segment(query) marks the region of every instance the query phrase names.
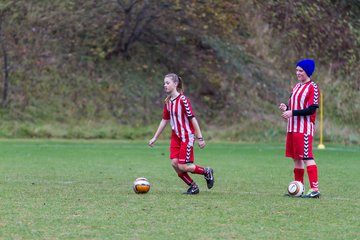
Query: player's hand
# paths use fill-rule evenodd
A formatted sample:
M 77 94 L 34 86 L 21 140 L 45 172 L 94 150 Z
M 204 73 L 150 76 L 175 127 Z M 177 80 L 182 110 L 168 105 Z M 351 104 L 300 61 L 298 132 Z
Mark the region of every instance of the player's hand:
M 287 108 L 286 104 L 282 103 L 280 103 L 279 108 L 282 112 L 284 112 L 288 109 Z
M 284 111 L 281 116 L 285 119 L 291 118 L 293 115 L 291 110 L 287 110 L 289 111 Z
M 203 139 L 199 139 L 198 142 L 199 140 L 198 144 L 201 150 L 202 149 L 206 146 L 205 140 Z
M 148 145 L 151 147 L 153 147 L 156 141 L 156 138 L 153 138 L 149 140 Z

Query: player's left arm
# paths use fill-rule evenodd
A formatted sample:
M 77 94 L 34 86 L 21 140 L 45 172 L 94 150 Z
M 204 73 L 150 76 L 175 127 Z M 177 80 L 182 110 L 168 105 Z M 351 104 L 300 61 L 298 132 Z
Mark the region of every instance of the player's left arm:
M 295 116 L 304 116 L 311 115 L 315 113 L 317 108 L 320 106 L 316 105 L 312 105 L 307 108 L 302 110 L 292 110 L 292 115 Z
M 299 110 L 289 110 L 282 113 L 282 117 L 286 119 L 287 119 L 293 116 L 306 116 L 314 114 L 319 106 L 314 104 L 305 109 Z
M 191 117 L 191 121 L 193 125 L 195 131 L 195 135 L 199 142 L 198 144 L 201 149 L 205 147 L 206 144 L 201 132 L 200 127 L 196 118 L 195 117 Z
M 182 105 L 185 110 L 186 117 L 190 120 L 194 128 L 196 138 L 200 141 L 198 142 L 200 149 L 204 148 L 206 144 L 201 132 L 199 124 L 194 115 L 194 113 L 190 102 L 184 95 L 181 99 L 182 101 Z

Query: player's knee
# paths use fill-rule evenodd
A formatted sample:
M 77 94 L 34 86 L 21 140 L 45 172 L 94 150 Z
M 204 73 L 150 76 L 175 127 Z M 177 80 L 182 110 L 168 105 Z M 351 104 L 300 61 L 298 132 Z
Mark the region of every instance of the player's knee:
M 309 159 L 305 161 L 304 161 L 307 167 L 312 165 L 316 165 L 316 163 L 314 159 Z
M 188 172 L 188 166 L 185 164 L 179 164 L 178 166 L 179 170 L 183 171 L 184 172 Z

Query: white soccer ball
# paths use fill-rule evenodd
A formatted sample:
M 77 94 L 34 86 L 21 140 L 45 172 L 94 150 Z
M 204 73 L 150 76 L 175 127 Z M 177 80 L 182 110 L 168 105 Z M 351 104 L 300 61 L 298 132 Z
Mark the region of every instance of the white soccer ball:
M 143 177 L 140 177 L 136 179 L 133 184 L 133 189 L 135 193 L 139 194 L 143 194 L 149 192 L 150 188 L 150 183 L 147 179 Z
M 301 197 L 303 194 L 305 190 L 304 185 L 299 181 L 293 181 L 289 183 L 287 188 L 288 194 L 292 197 Z

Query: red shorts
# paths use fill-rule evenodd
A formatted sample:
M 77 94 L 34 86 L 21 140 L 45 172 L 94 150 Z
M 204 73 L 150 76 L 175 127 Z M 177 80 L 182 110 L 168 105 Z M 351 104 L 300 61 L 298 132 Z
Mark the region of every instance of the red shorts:
M 313 137 L 310 135 L 302 133 L 297 133 L 289 132 L 287 133 L 286 144 L 286 157 L 290 157 L 296 160 L 309 160 L 313 159 L 312 142 Z
M 174 133 L 172 133 L 171 141 L 170 146 L 170 159 L 175 159 L 175 158 L 179 159 L 178 164 L 182 164 L 193 163 L 194 161 L 194 153 L 193 151 L 194 139 L 191 141 L 187 140 L 186 142 L 182 142 L 182 140 Z

